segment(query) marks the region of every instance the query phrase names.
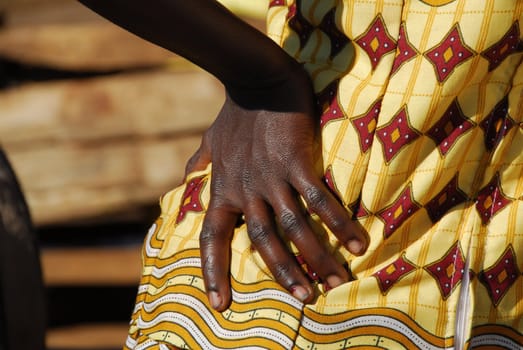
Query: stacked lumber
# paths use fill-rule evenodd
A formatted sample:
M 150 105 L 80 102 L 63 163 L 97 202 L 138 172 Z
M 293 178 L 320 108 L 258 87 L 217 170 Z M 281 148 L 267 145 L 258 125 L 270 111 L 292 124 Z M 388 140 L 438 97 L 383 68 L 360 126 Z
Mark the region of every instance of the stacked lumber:
M 174 73 L 167 70 L 158 69 L 139 73 L 124 73 L 100 78 L 29 84 L 7 90 L 0 95 L 0 137 L 18 175 L 36 223 L 41 224 L 57 223 L 127 210 L 156 200 L 160 194 L 179 183 L 183 174 L 185 161 L 199 145 L 199 135 L 216 113 L 221 103 L 221 87 L 203 72 Z
M 184 60 L 109 23 L 85 8 L 75 0 L 0 0 L 0 142 L 9 157 L 23 189 L 37 228 L 89 224 L 94 231 L 101 225 L 126 216 L 135 221 L 144 206 L 156 205 L 159 196 L 181 182 L 186 161 L 198 147 L 201 135 L 217 114 L 223 101 L 223 87 L 214 78 Z M 107 246 L 76 246 L 44 247 L 40 253 L 45 287 L 59 288 L 65 286 L 122 286 L 137 285 L 140 274 L 140 248 L 135 246 L 111 244 Z M 63 327 L 51 327 L 47 332 L 48 349 L 70 348 L 121 348 L 127 332 L 127 322 L 112 324 L 77 324 L 73 322 Z M 256 17 L 251 23 L 261 28 L 259 16 L 267 1 L 223 0 L 243 15 Z
M 198 146 L 200 135 L 216 115 L 223 99 L 222 87 L 214 78 L 178 57 L 107 22 L 72 0 L 15 0 L 7 3 L 4 10 L 4 27 L 0 29 L 0 59 L 26 67 L 37 68 L 60 73 L 61 80 L 48 79 L 34 82 L 26 78 L 0 91 L 0 141 L 9 156 L 26 195 L 36 225 L 58 224 L 74 220 L 106 217 L 155 202 L 161 194 L 181 182 L 186 161 Z M 64 79 L 68 71 L 72 78 Z

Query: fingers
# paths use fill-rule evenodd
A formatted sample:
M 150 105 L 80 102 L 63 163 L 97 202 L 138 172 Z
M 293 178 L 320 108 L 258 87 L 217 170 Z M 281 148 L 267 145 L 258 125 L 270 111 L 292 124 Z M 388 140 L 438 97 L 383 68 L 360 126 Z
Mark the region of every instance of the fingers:
M 320 242 L 308 223 L 304 209 L 299 206 L 296 198 L 296 194 L 287 187 L 278 191 L 278 196 L 274 197 L 272 203 L 276 216 L 281 227 L 289 238 L 295 245 L 298 250 L 312 270 L 316 272 L 322 280 L 326 282 L 332 288 L 348 281 L 348 273 L 329 251 L 327 247 Z
M 274 216 L 287 236 L 294 244 L 309 266 L 331 289 L 348 281 L 349 276 L 347 272 L 331 253 L 327 247 L 319 241 L 307 220 L 308 215 L 298 201 L 298 194 L 288 185 L 282 185 L 274 191 L 272 196 L 267 196 L 273 211 L 269 209 L 269 205 L 262 198 L 245 200 L 244 211 L 249 237 L 278 283 L 291 292 L 295 297 L 303 302 L 311 302 L 314 294 L 311 284 L 298 264 L 294 256 L 280 238 L 276 230 Z M 231 298 L 229 277 L 230 255 L 230 244 L 239 211 L 226 206 L 218 205 L 216 198 L 221 198 L 215 193 L 207 211 L 200 236 L 200 243 L 203 277 L 211 306 L 221 312 L 230 304 Z M 338 201 L 320 180 L 304 178 L 294 187 L 304 197 L 311 210 L 315 212 L 352 254 L 362 255 L 368 245 L 367 235 L 361 226 L 351 220 L 348 212 Z
M 292 293 L 294 297 L 303 302 L 310 302 L 314 296 L 312 286 L 305 276 L 303 271 L 298 264 L 296 260 L 283 243 L 276 232 L 273 217 L 269 212 L 267 205 L 263 200 L 250 200 L 245 212 L 246 222 L 249 236 L 252 243 L 268 267 L 278 283 Z
M 238 214 L 222 206 L 217 205 L 216 201 L 211 200 L 202 226 L 202 230 L 199 237 L 200 243 L 200 251 L 203 277 L 210 304 L 213 308 L 219 311 L 225 310 L 231 302 L 231 295 L 229 277 L 230 255 L 230 247 L 231 239 Z
M 311 211 L 317 214 L 343 245 L 353 254 L 358 255 L 362 255 L 368 247 L 369 240 L 367 234 L 361 225 L 351 219 L 349 211 L 342 205 L 319 179 L 314 176 L 308 177 L 304 176 L 300 176 L 299 182 L 293 184 L 298 192 L 302 195 Z

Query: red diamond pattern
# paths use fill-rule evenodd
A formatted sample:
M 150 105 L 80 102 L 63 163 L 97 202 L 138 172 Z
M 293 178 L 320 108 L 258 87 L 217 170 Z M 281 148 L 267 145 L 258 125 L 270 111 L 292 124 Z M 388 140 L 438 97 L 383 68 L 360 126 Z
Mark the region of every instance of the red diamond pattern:
M 334 7 L 333 9 L 326 14 L 323 19 L 319 27 L 325 34 L 329 37 L 331 45 L 331 50 L 330 57 L 332 58 L 338 54 L 347 44 L 349 41 L 345 34 L 342 33 L 337 27 L 335 20 L 336 11 Z
M 480 272 L 479 279 L 487 289 L 494 305 L 497 306 L 510 288 L 516 281 L 520 274 L 516 260 L 516 256 L 514 252 L 513 247 L 509 245 L 503 254 L 493 266 Z
M 370 148 L 373 142 L 375 132 L 379 114 L 381 108 L 382 98 L 380 97 L 363 115 L 355 117 L 351 121 L 359 136 L 360 146 L 363 153 L 367 152 Z
M 411 127 L 408 120 L 408 114 L 405 106 L 396 114 L 390 123 L 376 130 L 377 135 L 383 147 L 383 153 L 387 163 L 389 163 L 403 147 L 411 143 L 419 137 L 420 133 Z
M 320 120 L 320 124 L 322 127 L 325 125 L 329 122 L 335 120 L 340 120 L 345 118 L 343 111 L 340 106 L 339 106 L 337 97 L 335 97 L 332 101 L 331 105 L 329 107 L 322 115 L 322 116 Z
M 519 23 L 516 21 L 511 27 L 501 40 L 490 47 L 480 54 L 489 61 L 489 71 L 491 71 L 498 67 L 507 56 L 522 50 L 522 44 L 520 38 Z
M 466 46 L 462 40 L 458 24 L 456 24 L 443 40 L 443 41 L 425 53 L 425 57 L 433 64 L 438 81 L 441 82 L 445 81 L 449 75 L 453 72 L 456 67 L 472 57 L 474 53 L 471 49 Z
M 441 259 L 424 267 L 424 268 L 438 283 L 443 299 L 447 299 L 456 287 L 460 283 L 465 272 L 465 262 L 463 254 L 459 245 L 459 243 L 455 243 L 446 253 Z
M 364 204 L 361 199 L 361 194 L 360 192 L 360 196 L 352 203 L 348 205 L 349 210 L 353 213 L 353 218 L 360 218 L 367 217 L 371 214 L 370 213 L 367 208 L 365 208 Z
M 385 224 L 384 233 L 385 238 L 389 237 L 410 217 L 422 207 L 414 201 L 412 194 L 411 183 L 410 183 L 395 201 L 392 205 L 378 213 L 377 216 L 382 219 Z
M 374 70 L 383 56 L 395 50 L 396 48 L 396 43 L 387 30 L 382 18 L 379 14 L 363 35 L 362 35 L 354 41 L 368 54 L 372 66 L 372 70 Z
M 368 211 L 360 200 L 359 205 L 358 205 L 356 210 L 352 211 L 355 213 L 356 218 L 360 218 L 367 217 L 370 215 L 369 211 Z
M 203 206 L 200 199 L 200 193 L 206 181 L 204 177 L 199 177 L 191 180 L 186 186 L 184 193 L 182 197 L 182 204 L 179 211 L 176 221 L 176 225 L 183 220 L 189 211 L 198 212 L 203 211 Z
M 337 80 L 327 86 L 323 91 L 318 94 L 317 100 L 322 112 L 320 120 L 320 126 L 323 127 L 331 121 L 345 119 L 345 116 L 341 108 L 338 103 L 337 94 L 337 90 L 339 81 Z
M 341 202 L 341 197 L 338 190 L 333 178 L 332 171 L 332 167 L 330 166 L 325 170 L 324 181 L 325 183 L 330 190 L 333 195 Z
M 293 18 L 296 14 L 297 10 L 297 6 L 296 2 L 289 6 L 287 15 L 287 19 L 289 19 Z
M 484 188 L 479 191 L 476 203 L 476 208 L 482 220 L 483 224 L 489 223 L 493 216 L 497 214 L 501 210 L 509 204 L 511 200 L 503 194 L 500 184 L 500 180 L 499 173 L 496 173 L 492 179 Z
M 416 268 L 416 266 L 407 260 L 404 254 L 402 256 L 392 263 L 380 270 L 372 275 L 377 279 L 379 287 L 382 293 L 382 294 L 386 294 L 392 286 L 396 284 L 400 280 Z
M 496 148 L 503 138 L 514 125 L 515 124 L 509 116 L 508 113 L 508 96 L 505 96 L 493 109 L 480 124 L 481 128 L 484 130 L 485 136 L 485 145 L 487 150 L 491 151 Z
M 437 222 L 450 210 L 457 205 L 466 201 L 467 197 L 465 193 L 459 189 L 458 184 L 458 173 L 432 200 L 430 200 L 425 206 L 427 212 L 433 223 Z
M 427 133 L 428 136 L 433 139 L 438 146 L 440 152 L 444 157 L 458 139 L 461 136 L 474 126 L 474 125 L 462 112 L 457 100 L 455 99 L 439 120 Z
M 307 276 L 311 282 L 320 282 L 320 278 L 318 274 L 310 268 L 303 256 L 299 254 L 295 256 L 296 260 L 303 270 L 306 272 Z
M 396 54 L 393 64 L 391 75 L 395 73 L 402 65 L 410 60 L 415 57 L 418 53 L 411 43 L 409 42 L 405 27 L 405 23 L 402 23 L 399 34 L 398 39 Z

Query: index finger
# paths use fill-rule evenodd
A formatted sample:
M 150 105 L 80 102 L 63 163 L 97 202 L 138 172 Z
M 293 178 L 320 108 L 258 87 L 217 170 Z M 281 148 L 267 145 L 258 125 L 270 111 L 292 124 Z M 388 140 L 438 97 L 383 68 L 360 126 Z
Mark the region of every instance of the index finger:
M 238 215 L 227 208 L 216 205 L 215 201 L 211 200 L 210 204 L 204 219 L 199 239 L 200 243 L 200 254 L 202 267 L 202 271 L 205 287 L 210 304 L 216 311 L 222 311 L 227 308 L 231 300 L 231 296 L 229 276 L 230 252 L 230 247 L 231 239 Z

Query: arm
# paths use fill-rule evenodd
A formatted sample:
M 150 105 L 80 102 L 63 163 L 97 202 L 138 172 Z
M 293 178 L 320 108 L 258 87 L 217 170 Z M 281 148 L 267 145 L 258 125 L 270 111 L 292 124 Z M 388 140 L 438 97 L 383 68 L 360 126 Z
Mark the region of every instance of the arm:
M 289 109 L 291 104 L 285 92 L 285 88 L 293 73 L 300 69 L 296 62 L 290 57 L 276 44 L 259 31 L 242 21 L 217 2 L 212 0 L 157 0 L 152 3 L 136 0 L 81 0 L 79 1 L 118 25 L 147 40 L 184 57 L 217 77 L 225 86 L 229 94 L 234 97 L 235 101 L 247 105 L 251 108 L 268 105 L 276 109 Z M 292 108 L 300 108 L 300 101 L 292 101 Z M 284 96 L 287 101 L 278 101 Z
M 346 211 L 331 194 L 314 170 L 313 146 L 318 125 L 315 114 L 313 92 L 309 78 L 301 66 L 270 39 L 234 16 L 214 0 L 193 0 L 189 1 L 159 0 L 152 3 L 136 0 L 81 0 L 88 6 L 117 24 L 148 40 L 185 57 L 218 77 L 226 87 L 227 97 L 223 107 L 215 121 L 204 136 L 201 147 L 189 162 L 188 170 L 195 170 L 212 160 L 211 198 L 200 236 L 202 267 L 207 292 L 212 306 L 218 310 L 224 310 L 230 302 L 229 255 L 223 253 L 229 248 L 233 230 L 239 216 L 244 214 L 249 237 L 278 282 L 305 303 L 313 299 L 313 289 L 300 267 L 277 235 L 276 225 L 280 226 L 297 247 L 310 266 L 333 288 L 348 280 L 347 272 L 316 238 L 297 197 L 301 196 L 352 253 L 361 254 L 366 249 L 367 239 L 363 230 L 352 221 Z

